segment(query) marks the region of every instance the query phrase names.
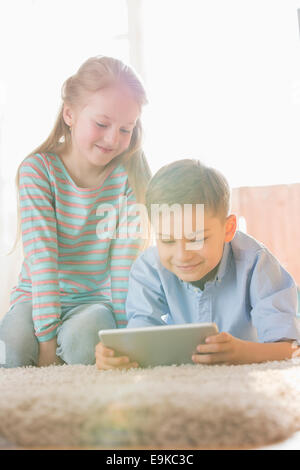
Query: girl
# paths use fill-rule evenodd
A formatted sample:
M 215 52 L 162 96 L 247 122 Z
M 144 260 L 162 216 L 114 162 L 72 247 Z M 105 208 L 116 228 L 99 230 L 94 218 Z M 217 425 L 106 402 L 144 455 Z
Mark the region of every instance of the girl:
M 141 148 L 142 129 L 140 118 L 142 107 L 147 101 L 143 85 L 131 68 L 114 58 L 99 56 L 88 59 L 64 84 L 62 90 L 62 105 L 53 130 L 45 142 L 23 161 L 19 168 L 17 178 L 18 185 L 23 245 L 25 257 L 17 286 L 13 288 L 10 308 L 0 324 L 0 339 L 5 343 L 6 355 L 5 367 L 32 365 L 45 366 L 53 363 L 82 364 L 95 364 L 95 347 L 98 342 L 98 329 L 126 326 L 125 303 L 129 270 L 142 245 L 136 237 L 124 238 L 124 228 L 130 219 L 131 227 L 137 227 L 137 217 L 128 215 L 128 206 L 144 201 L 144 190 L 150 177 L 150 170 Z M 109 203 L 117 217 L 111 233 L 107 229 L 107 223 L 112 217 L 103 218 L 104 212 L 101 207 L 107 208 Z

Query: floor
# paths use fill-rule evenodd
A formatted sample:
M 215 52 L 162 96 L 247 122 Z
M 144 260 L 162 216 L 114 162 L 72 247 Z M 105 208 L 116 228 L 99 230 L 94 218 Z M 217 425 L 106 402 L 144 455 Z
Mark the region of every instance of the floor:
M 286 440 L 266 446 L 257 448 L 251 450 L 300 450 L 300 431 Z M 27 450 L 17 446 L 6 441 L 0 436 L 0 450 Z M 298 288 L 298 313 L 297 317 L 298 317 L 300 321 L 300 288 Z M 75 450 L 81 450 L 80 448 Z M 73 448 L 69 450 L 74 450 Z M 50 449 L 53 450 L 55 449 Z
M 300 450 L 300 432 L 299 432 L 295 434 L 290 438 L 282 442 L 268 446 L 258 449 L 259 450 Z
M 251 449 L 250 450 L 300 450 L 300 431 L 292 436 L 288 439 L 284 441 L 267 446 Z M 19 447 L 11 444 L 7 442 L 0 438 L 0 450 L 27 450 L 29 449 Z M 62 450 L 84 450 L 79 448 L 74 449 L 66 448 L 62 448 Z M 48 449 L 44 448 L 42 449 L 32 449 L 35 450 L 56 450 L 52 448 Z M 93 450 L 105 450 L 100 448 L 90 448 Z M 108 450 L 126 450 L 124 449 L 105 449 Z M 229 450 L 242 450 L 238 448 Z M 145 450 L 143 449 L 133 449 L 135 450 Z M 241 449 L 243 450 L 248 450 L 250 449 Z M 154 450 L 153 448 L 148 450 Z M 198 449 L 191 449 L 194 450 L 198 450 Z M 219 450 L 217 449 L 211 449 L 214 450 Z M 166 449 L 169 450 L 171 449 Z M 204 449 L 199 449 L 200 450 Z

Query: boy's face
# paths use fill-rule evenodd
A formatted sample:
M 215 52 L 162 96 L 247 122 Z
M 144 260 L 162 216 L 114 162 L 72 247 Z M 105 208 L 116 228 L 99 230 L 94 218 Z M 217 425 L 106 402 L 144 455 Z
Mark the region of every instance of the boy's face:
M 231 241 L 234 236 L 236 229 L 236 217 L 233 215 L 228 216 L 225 220 L 218 216 L 214 216 L 208 211 L 204 211 L 204 227 L 199 225 L 197 219 L 195 210 L 193 208 L 188 227 L 192 227 L 192 233 L 197 236 L 187 238 L 182 234 L 182 238 L 176 238 L 176 229 L 174 226 L 174 217 L 171 213 L 169 233 L 161 233 L 165 231 L 163 227 L 161 215 L 158 227 L 158 233 L 156 234 L 157 246 L 161 262 L 164 267 L 173 273 L 179 278 L 187 282 L 193 282 L 201 279 L 217 266 L 221 259 L 223 254 L 224 243 Z M 185 234 L 183 226 L 182 233 Z

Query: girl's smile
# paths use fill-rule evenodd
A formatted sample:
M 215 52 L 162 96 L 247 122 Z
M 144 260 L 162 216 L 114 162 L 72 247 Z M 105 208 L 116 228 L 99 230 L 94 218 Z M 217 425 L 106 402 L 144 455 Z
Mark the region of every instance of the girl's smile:
M 104 153 L 108 153 L 113 152 L 114 149 L 110 148 L 106 148 L 102 146 L 95 144 L 97 148 L 99 148 L 100 151 Z

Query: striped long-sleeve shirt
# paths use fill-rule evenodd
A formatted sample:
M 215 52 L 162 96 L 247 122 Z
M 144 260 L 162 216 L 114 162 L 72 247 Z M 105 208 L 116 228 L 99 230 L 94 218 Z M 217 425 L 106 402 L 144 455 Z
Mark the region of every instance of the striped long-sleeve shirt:
M 56 336 L 56 331 L 60 321 L 62 303 L 70 305 L 104 302 L 112 306 L 118 328 L 126 326 L 125 302 L 127 294 L 129 270 L 139 251 L 140 241 L 133 234 L 139 222 L 138 216 L 130 215 L 130 209 L 135 203 L 135 197 L 128 183 L 127 173 L 122 165 L 109 168 L 101 186 L 97 188 L 80 188 L 74 183 L 57 154 L 35 154 L 26 158 L 20 167 L 19 178 L 19 191 L 24 259 L 18 282 L 11 293 L 11 308 L 15 303 L 31 300 L 33 305 L 33 322 L 36 336 L 40 342 L 49 340 Z M 126 238 L 127 219 L 130 225 L 129 236 Z

